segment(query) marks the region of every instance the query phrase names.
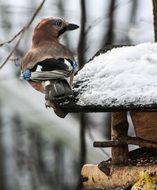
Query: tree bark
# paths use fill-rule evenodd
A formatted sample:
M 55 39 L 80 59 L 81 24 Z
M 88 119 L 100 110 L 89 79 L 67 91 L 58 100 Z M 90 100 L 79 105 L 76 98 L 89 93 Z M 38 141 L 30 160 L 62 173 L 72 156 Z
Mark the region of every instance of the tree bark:
M 86 7 L 85 0 L 80 0 L 81 10 L 81 19 L 80 34 L 79 38 L 78 51 L 78 57 L 79 67 L 80 69 L 84 66 L 85 62 L 85 58 L 86 42 L 86 37 L 85 33 L 86 23 L 87 18 L 86 13 Z
M 86 23 L 87 16 L 86 15 L 86 1 L 84 0 L 80 0 L 81 14 L 81 26 L 79 39 L 78 50 L 78 57 L 79 69 L 80 69 L 84 66 L 85 62 L 85 58 L 86 42 L 86 37 L 85 33 Z M 85 120 L 85 114 L 83 113 L 81 113 L 80 122 L 80 161 L 79 172 L 80 172 L 82 167 L 85 163 L 86 159 L 86 149 L 85 132 L 86 125 Z M 82 187 L 81 176 L 80 177 L 77 185 L 77 189 L 80 190 L 84 187 Z
M 107 175 L 99 169 L 98 165 L 86 164 L 88 165 L 84 165 L 84 166 L 81 173 L 83 181 L 83 185 L 88 189 L 94 189 L 94 188 L 102 190 L 109 190 L 122 189 L 126 188 L 130 185 L 132 185 L 137 181 L 138 181 L 140 173 L 144 171 L 148 172 L 150 174 L 157 172 L 157 165 L 155 164 L 139 166 L 131 166 L 115 167 L 111 167 L 111 174 L 109 175 Z
M 5 154 L 4 149 L 3 142 L 2 138 L 3 140 L 2 136 L 3 132 L 2 134 L 2 114 L 1 116 L 2 113 L 0 108 L 0 190 L 5 190 L 6 189 L 5 184 L 5 174 L 4 176 L 5 172 L 4 174 L 5 169 L 4 164 L 5 166 L 4 159 L 4 152 Z
M 86 117 L 85 113 L 81 113 L 80 116 L 80 158 L 79 173 L 81 173 L 81 170 L 86 161 L 86 140 L 85 136 L 86 132 Z M 81 190 L 82 188 L 82 179 L 80 175 L 79 181 L 77 186 L 77 190 Z
M 155 42 L 157 42 L 157 0 L 152 0 L 153 4 L 153 9 L 154 23 L 154 34 Z
M 114 15 L 116 0 L 111 0 L 110 3 L 108 18 L 109 20 L 107 31 L 107 33 L 105 33 L 102 41 L 102 48 L 106 46 L 106 45 L 110 45 L 113 44 L 114 40 Z

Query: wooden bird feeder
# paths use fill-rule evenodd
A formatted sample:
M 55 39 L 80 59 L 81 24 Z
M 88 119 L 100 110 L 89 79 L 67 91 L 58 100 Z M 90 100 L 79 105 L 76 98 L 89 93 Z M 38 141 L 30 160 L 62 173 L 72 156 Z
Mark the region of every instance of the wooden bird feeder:
M 121 82 L 117 82 L 118 88 L 122 88 L 123 85 L 127 87 L 128 96 L 124 97 L 120 102 L 121 97 L 116 93 L 112 93 L 115 95 L 110 98 L 110 94 L 106 93 L 114 91 L 114 87 L 111 83 L 115 83 L 114 77 L 110 76 L 108 71 L 113 66 L 114 73 L 117 74 L 114 67 L 114 63 L 110 68 L 109 64 L 104 68 L 105 72 L 100 77 L 104 84 L 104 88 L 106 88 L 105 79 L 108 80 L 111 78 L 108 85 L 108 89 L 104 90 L 105 95 L 101 100 L 102 104 L 100 103 L 95 104 L 98 95 L 93 82 L 96 78 L 99 72 L 98 70 L 96 76 L 87 73 L 90 69 L 89 63 L 94 65 L 91 61 L 80 71 L 76 77 L 73 90 L 74 92 L 73 96 L 60 100 L 56 104 L 62 111 L 69 112 L 112 112 L 111 125 L 111 140 L 102 142 L 98 141 L 93 143 L 94 147 L 111 147 L 111 152 L 112 156 L 110 160 L 102 162 L 96 165 L 87 164 L 83 166 L 81 174 L 82 176 L 84 186 L 89 189 L 104 189 L 111 190 L 123 188 L 126 188 L 130 185 L 134 184 L 138 179 L 139 173 L 145 170 L 149 173 L 153 173 L 157 172 L 157 162 L 153 155 L 149 155 L 148 151 L 154 152 L 151 150 L 157 150 L 157 98 L 157 84 L 152 83 L 152 86 L 149 86 L 149 89 L 153 88 L 153 94 L 148 92 L 147 87 L 143 86 L 138 91 L 133 94 L 136 84 L 133 84 L 128 87 L 125 81 L 121 80 L 120 76 L 115 76 L 120 78 Z M 128 136 L 128 123 L 127 114 L 129 111 L 134 125 L 136 137 L 132 137 Z M 137 155 L 132 155 L 132 152 L 129 152 L 128 144 L 137 145 L 144 148 L 135 151 Z M 129 76 L 129 82 L 131 79 L 130 77 L 135 77 L 136 68 L 133 68 L 134 72 L 130 71 Z M 127 66 L 121 70 L 121 75 L 126 74 Z M 100 56 L 106 55 L 100 54 L 95 61 L 101 62 Z M 94 91 L 96 94 L 89 93 L 89 97 L 87 96 L 90 89 Z M 151 61 L 144 65 L 152 66 Z M 109 56 L 108 54 L 114 54 L 114 51 L 105 53 Z M 135 48 L 136 52 L 139 46 L 135 47 L 126 47 L 129 48 Z M 93 103 L 89 100 L 95 96 Z M 104 57 L 104 62 L 110 58 Z M 147 154 L 146 157 L 139 157 L 144 154 Z M 145 76 L 139 73 L 139 77 L 144 77 Z M 157 43 L 153 45 L 157 50 Z M 140 150 L 147 150 L 144 152 L 137 152 Z M 157 77 L 156 74 L 149 77 Z M 146 75 L 154 69 L 153 67 Z M 133 95 L 129 101 L 128 97 Z M 116 51 L 121 51 L 119 47 Z M 147 48 L 147 44 L 143 46 Z M 141 79 L 139 83 L 142 83 Z M 156 63 L 155 67 L 157 68 Z M 143 83 L 145 83 L 144 79 Z

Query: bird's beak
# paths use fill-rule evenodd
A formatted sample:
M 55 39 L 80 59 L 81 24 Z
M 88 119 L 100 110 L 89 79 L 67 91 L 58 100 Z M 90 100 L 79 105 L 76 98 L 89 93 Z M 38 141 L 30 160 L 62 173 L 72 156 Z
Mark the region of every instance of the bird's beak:
M 64 33 L 65 31 L 70 30 L 74 30 L 78 28 L 79 28 L 79 26 L 75 24 L 69 23 L 67 23 L 66 26 L 61 29 L 58 34 L 58 37 Z
M 75 24 L 69 23 L 66 28 L 68 30 L 74 30 L 79 28 L 79 26 Z

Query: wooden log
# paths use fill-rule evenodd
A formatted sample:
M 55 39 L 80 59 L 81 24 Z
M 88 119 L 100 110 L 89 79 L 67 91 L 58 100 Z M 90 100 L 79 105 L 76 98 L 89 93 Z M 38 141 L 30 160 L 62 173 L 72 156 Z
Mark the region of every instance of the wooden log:
M 121 136 L 127 136 L 128 130 L 127 112 L 114 112 L 113 114 L 112 112 L 111 123 L 111 139 L 113 140 L 117 140 L 121 138 Z M 121 144 L 121 145 L 113 147 L 112 148 L 111 152 L 112 154 L 112 164 L 118 164 L 116 165 L 123 164 L 127 163 L 128 157 L 128 145 L 126 144 Z
M 111 174 L 109 175 L 107 175 L 98 168 L 98 165 L 87 164 L 83 166 L 81 173 L 83 179 L 83 183 L 84 187 L 88 189 L 92 189 L 97 188 L 95 189 L 110 190 L 121 189 L 126 188 L 130 185 L 132 185 L 137 181 L 139 180 L 139 174 L 144 171 L 148 172 L 150 174 L 157 172 L 157 165 L 155 164 L 146 165 L 140 166 L 130 166 L 116 167 L 112 167 L 111 170 Z
M 131 137 L 125 136 L 127 137 L 121 137 L 120 139 L 108 141 L 101 142 L 97 141 L 93 143 L 93 146 L 96 147 L 113 147 L 121 145 L 128 144 L 137 145 L 141 147 L 152 148 L 157 149 L 157 143 L 155 142 L 150 141 L 146 140 L 136 137 Z

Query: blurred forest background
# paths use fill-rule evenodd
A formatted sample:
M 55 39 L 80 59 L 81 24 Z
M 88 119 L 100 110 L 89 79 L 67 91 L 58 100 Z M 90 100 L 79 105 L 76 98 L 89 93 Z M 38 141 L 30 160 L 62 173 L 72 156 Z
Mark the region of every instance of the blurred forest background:
M 21 58 L 31 45 L 31 37 L 33 28 L 41 18 L 52 16 L 57 16 L 62 17 L 71 22 L 80 25 L 80 29 L 63 35 L 61 41 L 74 52 L 81 68 L 98 50 L 103 48 L 107 45 L 118 44 L 124 45 L 141 43 L 154 41 L 153 28 L 152 1 L 144 0 L 74 0 L 47 0 L 29 28 L 25 33 L 20 44 L 5 66 L 0 71 L 0 190 L 48 190 L 52 189 L 59 190 L 65 189 L 68 190 L 81 189 L 80 184 L 80 167 L 85 163 L 96 163 L 108 158 L 110 154 L 109 150 L 94 149 L 92 146 L 94 140 L 110 139 L 110 113 L 75 114 L 69 114 L 64 120 L 57 117 L 52 110 L 46 110 L 44 106 L 44 96 L 34 90 L 25 82 L 19 80 L 20 71 L 18 65 Z M 4 1 L 0 0 L 0 44 L 12 38 L 19 30 L 25 26 L 41 2 L 38 0 L 29 0 L 25 1 L 19 0 L 10 0 Z M 17 41 L 17 39 L 10 43 L 6 44 L 0 47 L 0 65 L 4 62 L 8 55 L 12 50 Z

